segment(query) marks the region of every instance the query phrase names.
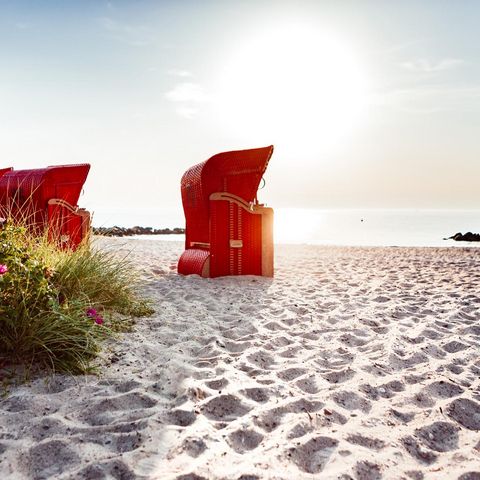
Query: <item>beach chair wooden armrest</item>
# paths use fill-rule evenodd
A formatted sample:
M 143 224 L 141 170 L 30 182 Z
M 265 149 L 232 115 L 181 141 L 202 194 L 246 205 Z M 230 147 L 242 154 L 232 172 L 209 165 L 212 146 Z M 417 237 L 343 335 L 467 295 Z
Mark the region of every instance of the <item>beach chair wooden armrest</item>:
M 55 198 L 53 199 L 48 200 L 48 205 L 57 205 L 67 209 L 70 213 L 75 213 L 80 209 L 76 206 L 72 205 L 68 202 L 64 200 Z
M 210 247 L 210 243 L 205 242 L 201 242 L 191 241 L 190 243 L 190 247 L 193 248 L 197 247 L 209 249 Z

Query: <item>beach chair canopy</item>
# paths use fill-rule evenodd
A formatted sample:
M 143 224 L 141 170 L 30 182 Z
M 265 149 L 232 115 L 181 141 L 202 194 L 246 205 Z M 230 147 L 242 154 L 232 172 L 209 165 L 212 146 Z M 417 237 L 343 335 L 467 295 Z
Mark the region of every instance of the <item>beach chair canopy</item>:
M 260 267 L 253 270 L 245 267 L 251 266 L 250 257 L 242 255 L 242 250 L 257 255 L 261 245 L 261 222 L 260 213 L 267 215 L 267 209 L 259 206 L 256 197 L 259 185 L 273 152 L 273 145 L 263 148 L 226 152 L 215 155 L 208 160 L 192 167 L 186 171 L 181 180 L 182 201 L 186 220 L 185 254 L 181 258 L 179 265 L 179 273 L 199 273 L 209 259 L 214 275 L 227 274 L 217 261 L 222 253 L 227 254 L 226 250 L 218 251 L 215 258 L 213 253 L 217 248 L 238 249 L 228 254 L 232 257 L 242 257 L 233 262 L 237 267 L 229 269 L 230 274 L 252 273 L 257 275 Z M 244 242 L 245 235 L 253 237 L 256 231 L 258 241 Z M 230 247 L 230 240 L 237 240 L 236 246 Z M 235 209 L 235 219 L 232 216 Z M 204 276 L 210 276 L 204 271 Z M 229 210 L 225 210 L 227 203 Z
M 12 168 L 0 170 L 0 205 L 4 206 L 8 205 L 17 208 L 28 205 L 38 210 L 45 210 L 49 200 L 54 198 L 64 200 L 72 206 L 76 206 L 90 168 L 89 164 L 71 165 L 52 166 L 40 169 L 14 170 Z
M 77 214 L 78 208 L 77 204 L 84 184 L 90 169 L 90 164 L 52 166 L 39 169 L 16 170 L 9 168 L 0 170 L 0 213 L 4 216 L 11 216 L 26 223 L 34 229 L 41 231 L 48 226 L 52 229 L 54 219 L 63 236 L 68 235 L 67 230 L 71 230 L 76 222 L 73 217 Z M 80 234 L 70 233 L 76 237 L 75 243 L 79 241 Z M 81 223 L 85 221 L 86 213 L 82 211 L 83 219 Z

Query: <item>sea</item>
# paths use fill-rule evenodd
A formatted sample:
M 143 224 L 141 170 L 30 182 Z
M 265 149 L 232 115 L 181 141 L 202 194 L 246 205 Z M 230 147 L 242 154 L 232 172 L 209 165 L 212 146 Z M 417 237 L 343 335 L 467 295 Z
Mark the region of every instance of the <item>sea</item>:
M 458 242 L 447 238 L 458 232 L 467 232 L 480 233 L 480 210 L 368 209 L 317 209 L 279 208 L 274 210 L 274 236 L 276 244 L 302 244 L 352 246 L 445 247 L 480 247 L 480 242 Z M 106 227 L 115 226 L 130 227 L 136 225 L 157 228 L 167 228 L 184 227 L 185 221 L 181 210 L 164 208 L 129 210 L 99 209 L 94 212 L 93 225 Z M 157 236 L 139 236 L 138 240 L 151 239 L 166 241 L 184 241 L 184 235 L 159 235 Z

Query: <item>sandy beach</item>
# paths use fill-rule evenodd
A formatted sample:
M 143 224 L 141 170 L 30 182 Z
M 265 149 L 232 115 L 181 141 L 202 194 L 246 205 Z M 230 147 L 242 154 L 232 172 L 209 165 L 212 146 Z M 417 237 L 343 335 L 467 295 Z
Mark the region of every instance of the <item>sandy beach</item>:
M 144 274 L 145 293 L 154 300 L 155 316 L 139 320 L 134 331 L 107 346 L 100 362 L 101 372 L 99 376 L 73 377 L 62 375 L 35 379 L 24 385 L 12 387 L 0 403 L 0 479 L 131 479 L 188 480 L 215 479 L 242 480 L 267 479 L 449 479 L 474 480 L 480 477 L 480 248 L 363 248 L 303 246 L 277 246 L 275 278 L 237 277 L 210 279 L 177 276 L 175 264 L 184 246 L 178 242 L 113 238 L 103 241 L 103 247 L 127 252 Z

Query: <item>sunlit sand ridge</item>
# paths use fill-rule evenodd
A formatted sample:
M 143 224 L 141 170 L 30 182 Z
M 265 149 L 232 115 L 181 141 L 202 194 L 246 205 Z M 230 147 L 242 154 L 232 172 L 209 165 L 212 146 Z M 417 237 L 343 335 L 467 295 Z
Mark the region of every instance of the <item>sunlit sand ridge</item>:
M 74 378 L 60 375 L 12 389 L 1 405 L 0 478 L 55 478 L 244 479 L 280 479 L 477 478 L 464 474 L 479 470 L 480 443 L 479 340 L 480 250 L 313 247 L 278 247 L 275 280 L 255 277 L 206 279 L 177 276 L 175 267 L 182 243 L 111 239 L 105 242 L 121 251 L 134 249 L 133 258 L 145 272 L 145 292 L 154 299 L 157 312 L 154 318 L 140 321 L 134 333 L 125 335 L 104 358 L 100 377 Z

